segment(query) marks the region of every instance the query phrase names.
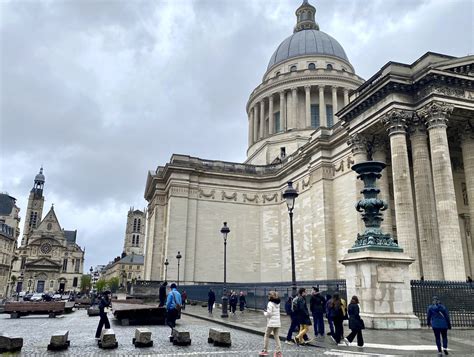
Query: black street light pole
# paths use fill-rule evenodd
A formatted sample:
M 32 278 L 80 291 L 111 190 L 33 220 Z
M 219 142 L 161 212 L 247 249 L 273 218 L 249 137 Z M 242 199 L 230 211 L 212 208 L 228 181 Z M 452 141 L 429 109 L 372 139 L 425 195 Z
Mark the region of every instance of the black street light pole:
M 230 231 L 229 227 L 227 226 L 227 222 L 224 222 L 222 227 L 220 231 L 223 237 L 224 241 L 224 284 L 223 288 L 222 305 L 222 312 L 221 317 L 226 318 L 228 317 L 228 300 L 226 288 L 226 254 L 227 236 Z
M 24 290 L 23 284 L 24 276 L 23 270 L 20 274 L 19 278 L 18 276 L 18 281 L 21 282 L 21 290 Z M 17 297 L 17 301 L 19 301 L 19 297 L 20 291 L 18 291 L 19 290 L 18 287 L 19 284 L 17 282 Z
M 295 260 L 294 246 L 293 223 L 293 212 L 295 200 L 298 196 L 297 192 L 292 185 L 292 181 L 288 181 L 288 185 L 286 189 L 283 193 L 283 197 L 286 201 L 288 209 L 290 220 L 290 231 L 291 253 L 292 275 L 292 296 L 295 297 L 297 293 L 296 281 Z
M 164 263 L 165 267 L 165 279 L 163 280 L 167 281 L 167 270 L 169 263 L 168 259 L 166 258 Z
M 178 261 L 178 267 L 177 282 L 177 286 L 179 286 L 180 276 L 179 277 L 180 271 L 180 259 L 182 258 L 182 254 L 181 256 L 180 251 L 178 251 L 178 253 L 176 257 Z

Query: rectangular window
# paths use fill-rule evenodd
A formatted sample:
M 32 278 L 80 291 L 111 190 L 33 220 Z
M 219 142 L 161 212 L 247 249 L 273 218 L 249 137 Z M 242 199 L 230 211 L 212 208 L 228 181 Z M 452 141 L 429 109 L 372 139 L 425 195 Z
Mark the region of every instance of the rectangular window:
M 330 128 L 334 125 L 333 113 L 333 109 L 332 105 L 326 105 L 327 124 L 327 127 Z
M 274 112 L 274 132 L 277 133 L 281 131 L 280 116 L 280 112 L 276 112 L 275 114 Z
M 65 272 L 67 271 L 67 267 L 68 259 L 64 259 L 63 262 L 62 271 Z
M 78 273 L 79 273 L 80 267 L 80 260 L 78 259 L 76 259 L 75 264 L 75 272 Z
M 131 279 L 132 275 L 132 274 L 130 271 L 128 274 L 128 279 Z
M 54 280 L 51 280 L 50 283 L 50 288 L 53 288 L 54 286 Z
M 75 277 L 73 279 L 73 287 L 77 287 L 78 285 L 78 279 L 79 278 Z
M 24 269 L 25 267 L 26 261 L 26 257 L 22 257 L 21 260 L 21 265 L 20 269 Z
M 311 127 L 314 128 L 319 128 L 320 126 L 319 109 L 319 105 L 317 104 L 312 104 L 311 107 Z

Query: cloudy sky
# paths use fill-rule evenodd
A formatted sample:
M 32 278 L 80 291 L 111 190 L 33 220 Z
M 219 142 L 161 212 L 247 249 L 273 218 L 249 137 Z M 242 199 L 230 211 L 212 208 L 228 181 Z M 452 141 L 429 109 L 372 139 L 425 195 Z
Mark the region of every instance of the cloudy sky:
M 245 160 L 247 133 L 245 105 L 251 90 L 260 83 L 270 57 L 280 42 L 291 34 L 295 21 L 294 12 L 301 0 L 200 0 L 192 1 L 90 0 L 10 1 L 0 0 L 0 190 L 16 197 L 23 219 L 28 195 L 40 166 L 44 165 L 46 210 L 54 203 L 59 220 L 65 229 L 78 229 L 78 243 L 86 248 L 86 269 L 93 265 L 106 263 L 122 251 L 126 217 L 129 207 L 142 208 L 146 206 L 143 195 L 147 171 L 165 164 L 173 153 L 189 154 L 203 158 L 236 161 Z M 460 56 L 474 53 L 474 2 L 470 0 L 320 0 L 314 1 L 320 28 L 334 37 L 341 43 L 358 74 L 367 79 L 388 61 L 411 63 L 428 51 Z

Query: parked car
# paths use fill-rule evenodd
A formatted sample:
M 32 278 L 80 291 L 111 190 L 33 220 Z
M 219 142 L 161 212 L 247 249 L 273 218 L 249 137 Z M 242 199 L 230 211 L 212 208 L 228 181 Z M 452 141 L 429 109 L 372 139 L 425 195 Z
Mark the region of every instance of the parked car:
M 60 294 L 54 294 L 53 296 L 52 294 L 52 299 L 56 301 L 58 301 L 62 300 L 62 295 Z
M 30 301 L 42 301 L 43 299 L 43 294 L 41 293 L 36 293 L 31 296 Z
M 31 297 L 35 294 L 31 293 L 27 293 L 29 294 L 25 294 L 23 297 L 23 301 L 31 301 Z

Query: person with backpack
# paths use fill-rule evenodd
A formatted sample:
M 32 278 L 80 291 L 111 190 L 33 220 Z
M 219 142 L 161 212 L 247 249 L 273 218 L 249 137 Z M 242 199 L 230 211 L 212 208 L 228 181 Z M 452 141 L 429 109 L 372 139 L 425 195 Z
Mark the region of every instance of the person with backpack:
M 292 304 L 292 308 L 296 313 L 296 317 L 299 324 L 299 333 L 295 336 L 293 340 L 296 344 L 300 344 L 304 343 L 303 340 L 303 336 L 306 335 L 311 325 L 311 321 L 306 301 L 306 288 L 300 288 L 298 292 L 298 296 Z M 309 341 L 305 341 L 306 344 Z
M 320 337 L 324 337 L 324 316 L 323 318 L 326 303 L 324 297 L 319 293 L 319 289 L 317 287 L 313 287 L 312 294 L 310 300 L 310 309 L 312 313 L 313 318 L 314 328 L 315 337 L 317 337 L 319 332 Z
M 448 310 L 445 306 L 441 304 L 439 299 L 437 296 L 433 296 L 432 300 L 432 304 L 428 307 L 427 312 L 427 325 L 433 329 L 434 334 L 439 355 L 442 353 L 441 344 L 441 336 L 442 338 L 444 355 L 448 355 L 448 343 L 447 330 L 451 328 L 451 324 Z
M 268 356 L 269 339 L 271 334 L 273 334 L 276 346 L 274 357 L 281 357 L 281 347 L 279 335 L 279 330 L 281 326 L 280 313 L 280 300 L 276 291 L 270 291 L 268 295 L 268 302 L 266 310 L 264 310 L 264 314 L 267 319 L 267 325 L 264 337 L 264 346 L 263 350 L 258 354 L 261 356 Z
M 364 322 L 360 316 L 359 301 L 357 296 L 353 296 L 348 307 L 349 325 L 351 332 L 344 340 L 347 345 L 353 341 L 357 335 L 357 344 L 359 347 L 363 347 L 364 343 L 362 332 L 362 330 L 366 328 Z
M 179 316 L 181 311 L 182 301 L 181 294 L 178 292 L 176 283 L 172 283 L 170 286 L 170 291 L 167 297 L 166 307 L 167 311 L 167 324 L 172 330 L 176 325 L 176 320 Z
M 332 340 L 337 344 L 339 344 L 342 338 L 343 334 L 343 321 L 345 317 L 346 313 L 344 303 L 340 297 L 338 293 L 335 293 L 329 303 L 329 315 L 334 323 L 334 330 L 335 328 L 334 334 L 331 335 Z
M 329 309 L 330 311 L 329 305 L 332 298 L 332 296 L 328 294 L 326 295 L 326 299 L 325 310 L 327 319 L 330 331 L 326 334 L 329 336 L 330 336 L 334 335 L 335 331 L 334 329 L 334 325 L 331 315 L 330 317 Z

